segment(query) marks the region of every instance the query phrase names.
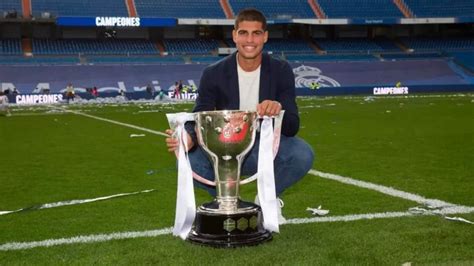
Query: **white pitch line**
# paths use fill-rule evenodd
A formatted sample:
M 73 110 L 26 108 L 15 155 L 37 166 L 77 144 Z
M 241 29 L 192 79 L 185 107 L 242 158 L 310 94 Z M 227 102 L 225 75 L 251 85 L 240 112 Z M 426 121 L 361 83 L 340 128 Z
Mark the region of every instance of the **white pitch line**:
M 400 198 L 416 202 L 425 205 L 437 208 L 442 207 L 456 206 L 458 205 L 435 199 L 428 199 L 422 196 L 416 194 L 403 191 L 399 190 L 389 187 L 368 182 L 358 180 L 348 177 L 341 176 L 334 174 L 321 172 L 313 169 L 308 172 L 313 175 L 351 185 L 377 191 L 391 196 Z
M 152 130 L 147 128 L 136 126 L 134 125 L 121 122 L 92 115 L 87 114 L 77 111 L 69 110 L 65 108 L 62 108 L 61 110 L 83 116 L 102 121 L 131 128 L 143 131 L 157 135 L 168 137 L 168 134 L 158 131 Z
M 69 238 L 51 239 L 41 241 L 25 242 L 13 242 L 0 245 L 0 251 L 22 250 L 26 249 L 30 249 L 38 247 L 48 247 L 62 245 L 85 243 L 92 243 L 110 241 L 112 240 L 129 239 L 144 237 L 155 237 L 157 236 L 171 234 L 173 228 L 169 227 L 166 228 L 155 230 L 136 232 L 124 232 L 108 234 L 103 234 L 83 236 L 78 236 Z
M 310 223 L 333 222 L 345 222 L 361 220 L 387 218 L 392 218 L 410 216 L 414 216 L 414 214 L 409 212 L 385 212 L 381 213 L 357 214 L 353 215 L 335 216 L 316 217 L 306 218 L 301 218 L 287 219 L 286 224 L 302 224 Z M 421 214 L 424 215 L 429 215 L 427 214 Z
M 22 211 L 26 210 L 35 209 L 39 210 L 59 207 L 73 205 L 88 203 L 106 200 L 114 198 L 127 196 L 134 195 L 142 193 L 147 193 L 152 192 L 155 190 L 153 189 L 148 189 L 150 190 L 136 191 L 138 192 L 123 193 L 106 196 L 96 198 L 76 200 L 72 200 L 56 202 L 43 204 L 36 206 L 29 207 L 11 211 L 0 211 L 0 215 L 4 215 Z
M 51 239 L 41 241 L 25 242 L 11 242 L 0 245 L 0 251 L 24 250 L 39 247 L 49 247 L 63 245 L 104 242 L 114 240 L 128 239 L 144 237 L 155 237 L 163 235 L 167 235 L 172 233 L 172 227 L 147 231 L 135 232 L 126 232 L 107 234 L 103 234 L 73 237 L 69 238 Z M 298 218 L 288 219 L 286 224 L 301 224 L 312 223 L 335 222 L 345 222 L 376 219 L 393 218 L 415 216 L 427 216 L 439 214 L 464 214 L 474 212 L 474 207 L 468 207 L 462 206 L 460 207 L 450 207 L 445 209 L 437 210 L 430 212 L 415 214 L 411 212 L 392 212 L 374 213 L 350 215 L 326 217 Z
M 409 211 L 403 212 L 388 212 L 378 213 L 358 214 L 339 216 L 326 216 L 322 217 L 300 218 L 287 219 L 286 224 L 301 224 L 310 223 L 333 222 L 345 222 L 361 220 L 366 220 L 386 218 L 392 218 L 425 215 L 423 216 L 432 215 L 436 215 L 457 214 L 466 214 L 474 212 L 474 207 L 462 206 L 454 206 L 441 209 L 431 210 L 421 213 L 414 213 Z

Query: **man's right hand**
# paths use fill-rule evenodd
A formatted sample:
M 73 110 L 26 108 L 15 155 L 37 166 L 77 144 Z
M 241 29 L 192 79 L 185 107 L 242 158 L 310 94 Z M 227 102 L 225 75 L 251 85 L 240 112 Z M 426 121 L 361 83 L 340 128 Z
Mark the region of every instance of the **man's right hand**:
M 177 152 L 179 147 L 179 142 L 177 138 L 173 137 L 174 131 L 171 129 L 167 129 L 165 132 L 170 136 L 168 137 L 167 137 L 165 141 L 169 152 Z M 188 150 L 190 150 L 194 145 L 194 144 L 191 138 L 187 132 L 185 132 L 185 137 L 187 142 Z

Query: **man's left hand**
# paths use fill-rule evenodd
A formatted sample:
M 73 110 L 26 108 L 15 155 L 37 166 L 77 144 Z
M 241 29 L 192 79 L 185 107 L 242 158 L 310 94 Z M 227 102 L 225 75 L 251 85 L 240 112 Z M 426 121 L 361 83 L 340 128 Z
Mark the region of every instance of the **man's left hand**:
M 264 101 L 257 105 L 257 111 L 258 115 L 263 116 L 275 116 L 279 114 L 282 109 L 282 107 L 280 103 L 276 101 L 266 100 L 264 100 Z

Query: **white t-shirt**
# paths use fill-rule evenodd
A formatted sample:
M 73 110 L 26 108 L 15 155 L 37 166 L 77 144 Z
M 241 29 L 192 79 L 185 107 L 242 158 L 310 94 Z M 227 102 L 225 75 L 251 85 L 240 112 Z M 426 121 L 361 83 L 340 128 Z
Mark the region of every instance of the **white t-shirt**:
M 256 108 L 259 101 L 260 70 L 262 68 L 259 66 L 256 70 L 249 72 L 244 71 L 237 62 L 239 87 L 240 107 L 239 105 L 240 110 L 252 111 L 256 111 Z

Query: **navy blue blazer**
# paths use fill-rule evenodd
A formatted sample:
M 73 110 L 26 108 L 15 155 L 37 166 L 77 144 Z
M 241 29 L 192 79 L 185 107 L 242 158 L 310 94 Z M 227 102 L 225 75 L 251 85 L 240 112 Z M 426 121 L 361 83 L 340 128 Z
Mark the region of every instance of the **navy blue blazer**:
M 221 60 L 205 68 L 202 74 L 198 90 L 198 95 L 193 112 L 219 110 L 238 110 L 240 105 L 236 52 Z M 263 53 L 260 75 L 260 81 L 259 102 L 266 100 L 279 101 L 285 111 L 282 127 L 282 134 L 286 136 L 292 136 L 296 135 L 299 129 L 299 116 L 295 96 L 295 82 L 294 74 L 290 65 L 286 62 L 272 57 L 266 53 Z M 187 127 L 189 132 L 191 127 Z

